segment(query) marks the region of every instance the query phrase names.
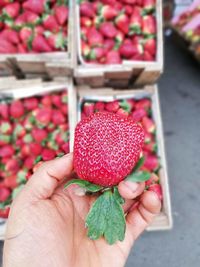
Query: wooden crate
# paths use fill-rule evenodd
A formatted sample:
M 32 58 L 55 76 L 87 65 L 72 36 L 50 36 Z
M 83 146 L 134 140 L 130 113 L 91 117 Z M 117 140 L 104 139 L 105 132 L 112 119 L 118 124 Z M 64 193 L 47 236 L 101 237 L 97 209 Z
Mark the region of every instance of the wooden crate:
M 72 84 L 72 79 L 67 79 L 67 78 L 59 80 L 59 79 L 52 82 L 43 82 L 39 79 L 33 80 L 32 79 L 30 84 L 30 80 L 18 81 L 14 78 L 16 77 L 12 77 L 7 79 L 3 77 L 4 81 L 4 85 L 0 78 L 0 98 L 8 97 L 9 96 L 14 98 L 15 99 L 23 98 L 28 97 L 35 96 L 62 90 L 67 89 L 68 93 L 68 109 L 69 127 L 73 126 L 74 129 L 74 121 L 75 123 L 74 116 L 74 112 L 76 105 L 76 94 L 74 93 L 73 82 Z M 0 217 L 0 240 L 3 240 L 5 235 L 6 221 L 8 220 L 2 219 Z M 70 139 L 70 147 L 73 147 L 73 137 L 71 141 Z M 73 134 L 73 129 L 70 129 L 70 134 Z
M 108 86 L 119 88 L 126 88 L 129 86 L 135 86 L 142 85 L 151 84 L 155 83 L 161 74 L 163 70 L 163 34 L 162 11 L 162 0 L 157 0 L 156 9 L 157 31 L 157 50 L 156 61 L 152 62 L 138 61 L 130 61 L 124 60 L 122 64 L 108 65 L 104 65 L 86 64 L 82 58 L 81 53 L 80 26 L 79 10 L 79 6 L 77 3 L 75 10 L 76 27 L 77 39 L 77 52 L 78 50 L 77 59 L 78 61 L 74 73 L 75 79 L 78 85 L 86 84 L 93 87 Z
M 75 52 L 74 45 L 75 39 L 73 30 L 74 24 L 73 10 L 74 2 L 73 0 L 69 1 L 69 10 L 68 33 L 68 51 L 66 52 L 37 53 L 17 54 L 0 54 L 0 66 L 4 72 L 8 72 L 9 70 L 13 73 L 18 77 L 23 77 L 27 78 L 27 77 L 35 75 L 35 77 L 43 77 L 52 78 L 56 76 L 68 76 L 72 75 L 74 66 L 75 58 Z
M 153 222 L 148 228 L 149 231 L 156 230 L 167 230 L 172 228 L 172 216 L 171 207 L 169 186 L 166 159 L 165 153 L 164 138 L 162 124 L 160 109 L 158 90 L 157 86 L 147 86 L 142 89 L 134 90 L 115 90 L 108 88 L 100 88 L 95 90 L 90 88 L 86 86 L 81 86 L 77 88 L 78 100 L 76 114 L 75 114 L 78 122 L 81 117 L 81 105 L 84 100 L 89 100 L 93 101 L 97 100 L 106 101 L 112 101 L 116 99 L 123 99 L 132 98 L 139 99 L 145 97 L 151 98 L 152 102 L 152 115 L 157 127 L 157 136 L 158 154 L 160 158 L 162 168 L 159 171 L 159 175 L 162 188 L 163 192 L 163 204 L 162 209 L 159 215 L 155 218 Z M 75 127 L 76 123 L 74 121 L 72 127 Z M 73 134 L 71 134 L 72 142 L 73 144 Z

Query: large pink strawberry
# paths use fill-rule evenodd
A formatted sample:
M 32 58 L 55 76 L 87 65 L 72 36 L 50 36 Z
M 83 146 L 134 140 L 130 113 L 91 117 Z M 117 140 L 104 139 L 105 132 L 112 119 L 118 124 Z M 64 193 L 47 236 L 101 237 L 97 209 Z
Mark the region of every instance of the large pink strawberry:
M 124 34 L 128 34 L 129 30 L 129 19 L 127 15 L 123 13 L 122 13 L 115 19 L 115 23 L 118 29 L 120 29 Z
M 120 56 L 119 51 L 113 50 L 112 50 L 108 52 L 106 56 L 106 64 L 119 64 L 123 61 L 122 60 Z
M 104 186 L 112 186 L 117 184 L 129 174 L 138 160 L 144 140 L 144 133 L 141 127 L 133 122 L 133 121 L 111 113 L 95 113 L 95 114 L 79 122 L 75 131 L 74 154 L 74 167 L 79 177 L 90 182 Z
M 20 100 L 16 100 L 12 102 L 10 106 L 10 115 L 14 118 L 18 118 L 24 115 L 24 107 L 21 101 Z
M 4 119 L 8 119 L 9 117 L 9 108 L 8 104 L 4 103 L 0 103 L 0 117 L 2 117 Z
M 69 10 L 67 6 L 63 5 L 56 5 L 54 8 L 55 12 L 55 16 L 57 20 L 60 25 L 64 25 L 67 22 L 69 14 Z
M 32 110 L 36 108 L 37 108 L 39 103 L 37 98 L 35 97 L 32 97 L 24 99 L 24 107 L 28 110 Z
M 35 141 L 40 143 L 41 142 L 46 139 L 48 134 L 46 130 L 45 129 L 35 128 L 32 130 L 32 135 Z
M 14 3 L 11 3 L 7 5 L 3 8 L 2 13 L 5 14 L 12 19 L 16 18 L 19 14 L 20 9 L 20 5 L 19 3 L 15 1 Z
M 121 56 L 127 59 L 129 59 L 136 54 L 137 51 L 136 48 L 132 43 L 124 42 L 120 47 L 119 51 Z
M 10 190 L 6 187 L 1 187 L 0 190 L 0 203 L 6 201 L 10 195 L 11 194 Z
M 105 37 L 110 38 L 114 38 L 117 34 L 117 30 L 112 22 L 103 22 L 100 26 L 100 31 Z
M 95 14 L 95 13 L 92 3 L 88 2 L 84 1 L 86 2 L 82 2 L 80 5 L 80 12 L 81 16 L 90 17 L 88 18 L 93 18 Z
M 34 52 L 51 52 L 52 50 L 52 49 L 43 35 L 38 35 L 34 37 L 32 44 L 32 48 Z
M 103 37 L 101 33 L 96 29 L 95 28 L 91 28 L 88 32 L 88 37 L 87 35 L 88 42 L 90 46 L 94 46 L 103 44 Z
M 52 110 L 50 108 L 44 107 L 42 108 L 41 108 L 37 110 L 36 109 L 33 113 L 33 116 L 34 114 L 37 122 L 37 123 L 45 125 L 48 125 L 49 121 L 50 122 L 52 115 Z
M 44 12 L 45 4 L 48 1 L 44 0 L 28 0 L 24 2 L 23 5 L 23 9 L 32 11 L 33 12 L 40 15 L 41 14 Z
M 109 5 L 102 5 L 104 6 L 100 7 L 100 9 L 99 13 L 102 18 L 104 18 L 104 20 L 110 20 L 114 18 L 118 15 L 118 11 L 113 7 Z
M 152 15 L 147 15 L 143 17 L 142 26 L 142 32 L 143 34 L 148 36 L 149 35 L 156 34 L 156 21 L 154 16 Z

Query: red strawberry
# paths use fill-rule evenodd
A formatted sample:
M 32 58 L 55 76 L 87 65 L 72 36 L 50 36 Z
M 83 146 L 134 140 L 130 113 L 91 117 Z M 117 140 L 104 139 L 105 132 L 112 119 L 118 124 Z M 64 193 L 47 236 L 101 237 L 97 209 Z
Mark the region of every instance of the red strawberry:
M 30 147 L 30 145 L 29 144 L 25 144 L 23 143 L 21 147 L 20 154 L 21 157 L 23 158 L 29 156 L 31 152 Z
M 98 111 L 103 111 L 105 107 L 105 106 L 104 102 L 99 101 L 97 102 L 96 102 L 94 106 L 94 110 L 95 112 Z
M 55 16 L 51 15 L 48 15 L 44 17 L 43 24 L 44 28 L 52 32 L 56 32 L 56 34 L 59 30 L 59 24 L 58 24 L 56 19 Z
M 101 33 L 94 28 L 91 28 L 88 33 L 87 39 L 88 37 L 88 42 L 90 46 L 103 45 L 103 37 Z
M 120 107 L 119 102 L 118 100 L 114 100 L 116 101 L 109 102 L 105 104 L 105 109 L 110 112 L 117 112 L 117 111 L 119 108 Z
M 114 38 L 117 34 L 117 30 L 112 22 L 103 22 L 100 26 L 100 31 L 105 37 L 110 38 Z
M 92 26 L 92 22 L 91 19 L 90 19 L 87 17 L 81 17 L 80 21 L 81 25 L 81 26 L 86 27 L 91 27 Z
M 40 144 L 38 143 L 30 143 L 30 149 L 31 153 L 35 156 L 37 156 L 41 154 L 42 148 Z
M 126 43 L 124 42 L 120 47 L 119 51 L 121 56 L 127 59 L 129 59 L 135 54 L 136 54 L 137 51 L 135 46 L 131 43 Z
M 145 130 L 146 131 L 150 133 L 154 133 L 156 128 L 156 126 L 152 119 L 148 117 L 143 117 L 142 122 L 142 124 Z
M 112 50 L 108 52 L 106 56 L 106 64 L 120 64 L 122 62 L 119 52 L 114 50 Z
M 32 44 L 32 48 L 34 52 L 51 52 L 52 50 L 52 49 L 49 45 L 45 38 L 41 35 L 38 35 L 34 37 Z
M 148 115 L 147 114 L 147 113 L 145 109 L 143 108 L 139 108 L 141 109 L 137 109 L 134 111 L 133 112 L 131 115 L 132 119 L 136 122 L 142 121 L 141 120 L 142 118 Z
M 0 203 L 6 201 L 10 195 L 11 194 L 10 190 L 6 187 L 2 187 L 1 189 L 0 187 Z
M 123 13 L 121 14 L 115 19 L 115 23 L 119 30 L 120 29 L 124 34 L 128 34 L 129 30 L 129 19 L 127 15 Z
M 41 142 L 46 139 L 48 134 L 46 130 L 44 129 L 34 128 L 32 131 L 32 135 L 35 141 L 40 143 Z
M 14 118 L 18 118 L 24 115 L 24 107 L 21 101 L 20 100 L 16 100 L 12 102 L 10 106 L 10 115 Z
M 99 15 L 105 20 L 110 20 L 114 18 L 118 15 L 118 11 L 113 7 L 109 5 L 104 5 L 100 8 Z
M 21 27 L 25 25 L 26 23 L 26 13 L 23 13 L 19 15 L 15 20 L 15 23 L 14 21 L 15 26 Z
M 5 178 L 4 182 L 5 186 L 11 189 L 13 189 L 17 187 L 18 185 L 17 178 L 16 174 L 14 175 L 12 175 Z
M 129 17 L 131 15 L 133 11 L 133 7 L 130 5 L 126 5 L 125 8 L 125 12 Z
M 143 8 L 146 13 L 149 13 L 154 11 L 155 9 L 156 1 L 154 0 L 143 0 Z
M 137 0 L 123 0 L 124 3 L 131 5 L 133 5 L 137 3 Z
M 7 5 L 2 9 L 2 13 L 7 15 L 9 17 L 13 19 L 16 18 L 19 14 L 20 8 L 20 4 L 17 2 L 13 2 L 15 3 L 11 3 Z
M 112 50 L 115 45 L 115 43 L 113 39 L 106 39 L 104 42 L 104 48 L 107 52 L 108 51 Z
M 129 112 L 128 112 L 122 108 L 119 108 L 117 112 L 115 113 L 118 115 L 126 118 L 127 117 L 129 116 Z
M 82 41 L 81 42 L 81 47 L 82 55 L 85 56 L 83 57 L 87 59 L 90 53 L 90 46 L 86 43 Z
M 143 17 L 142 24 L 142 33 L 145 35 L 150 35 L 154 34 L 152 35 L 156 34 L 156 21 L 154 16 L 152 15 L 147 15 Z
M 145 132 L 145 139 L 144 143 L 147 144 L 149 144 L 152 140 L 153 142 L 154 138 L 152 134 L 147 132 Z
M 60 109 L 65 116 L 68 115 L 68 108 L 67 104 L 62 104 L 60 108 Z
M 35 161 L 35 157 L 31 156 L 30 156 L 26 158 L 24 162 L 24 167 L 29 170 L 33 168 Z
M 19 42 L 19 37 L 18 32 L 14 31 L 16 30 L 8 29 L 4 29 L 6 30 L 2 31 L 1 36 L 4 37 L 5 37 L 5 39 L 13 44 L 18 44 Z
M 15 174 L 19 169 L 20 168 L 18 160 L 14 158 L 13 158 L 11 159 L 10 159 L 6 162 L 5 167 L 5 171 L 10 173 L 10 175 L 13 174 Z
M 0 103 L 0 117 L 2 117 L 4 119 L 8 119 L 9 117 L 9 108 L 7 104 L 5 103 Z
M 7 207 L 0 209 L 0 218 L 4 218 L 4 219 L 8 218 L 10 209 L 10 207 Z
M 144 108 L 147 112 L 151 107 L 151 100 L 148 98 L 144 98 L 136 102 L 135 107 L 137 109 Z
M 47 41 L 49 45 L 50 45 L 52 49 L 57 50 L 61 50 L 59 49 L 64 50 L 66 48 L 67 44 L 67 38 L 63 35 L 64 34 L 60 32 L 55 34 L 50 33 L 46 34 Z
M 49 106 L 49 108 L 52 104 L 52 97 L 50 95 L 46 95 L 42 97 L 41 101 L 42 105 L 47 106 Z
M 139 34 L 141 33 L 142 23 L 142 17 L 141 13 L 142 11 L 141 7 L 136 6 L 133 8 L 133 12 L 130 19 L 130 23 L 129 27 L 131 35 L 132 34 Z
M 54 94 L 51 96 L 52 102 L 58 109 L 62 104 L 61 96 L 57 94 Z
M 45 161 L 49 160 L 54 159 L 56 155 L 55 151 L 51 149 L 45 149 L 47 148 L 43 149 L 42 154 L 41 155 L 43 160 Z
M 88 18 L 93 18 L 95 14 L 94 9 L 92 3 L 88 2 L 82 2 L 80 5 L 80 12 L 81 16 L 90 17 Z
M 41 124 L 46 125 L 48 125 L 49 121 L 50 122 L 52 115 L 52 110 L 50 108 L 44 107 L 42 108 L 41 108 L 37 110 L 36 109 L 33 113 L 34 116 L 35 114 L 36 121 Z
M 119 31 L 118 32 L 115 38 L 117 45 L 120 45 L 124 40 L 125 36 L 123 32 Z
M 148 189 L 148 190 L 153 192 L 157 194 L 158 198 L 162 201 L 163 197 L 162 190 L 161 186 L 158 184 L 152 184 L 154 185 L 150 185 Z
M 148 51 L 144 51 L 144 53 L 143 57 L 144 61 L 154 61 L 155 57 L 151 55 Z
M 144 151 L 151 152 L 151 153 L 156 152 L 157 148 L 157 146 L 156 142 L 153 141 L 147 144 L 144 144 L 143 149 Z
M 40 15 L 41 14 L 44 12 L 44 8 L 46 1 L 47 0 L 39 0 L 41 1 L 35 0 L 28 0 L 24 2 L 22 6 L 23 6 L 23 9 L 32 11 L 33 12 Z
M 95 47 L 90 50 L 89 58 L 93 60 L 102 58 L 105 54 L 105 49 L 101 47 Z
M 159 177 L 154 173 L 151 173 L 151 175 L 149 179 L 149 181 L 148 179 L 145 183 L 146 186 L 151 186 L 149 185 L 154 184 L 158 182 L 159 181 Z
M 94 109 L 95 109 L 94 103 L 86 102 L 85 104 L 84 102 L 83 111 L 86 116 L 89 116 L 93 114 L 94 113 Z
M 69 14 L 69 10 L 67 6 L 63 5 L 56 5 L 54 8 L 55 12 L 55 16 L 58 22 L 61 26 L 65 24 L 67 22 Z
M 17 46 L 17 51 L 18 53 L 22 53 L 23 54 L 28 52 L 28 50 L 26 48 L 24 44 L 20 44 L 20 42 Z
M 146 40 L 144 44 L 144 50 L 148 52 L 153 56 L 155 56 L 156 52 L 156 40 L 153 38 L 150 38 L 146 39 Z
M 129 113 L 133 108 L 135 104 L 135 101 L 131 99 L 126 99 L 128 100 L 124 100 L 120 101 L 120 107 L 124 109 L 123 110 L 128 112 Z
M 62 149 L 66 154 L 69 153 L 69 149 L 70 151 L 69 146 L 69 142 L 66 142 L 66 143 L 62 145 Z
M 36 108 L 37 108 L 39 103 L 38 104 L 38 99 L 34 97 L 30 97 L 32 98 L 28 98 L 24 99 L 24 107 L 28 110 L 32 110 Z
M 139 158 L 139 157 L 144 139 L 144 134 L 141 127 L 132 121 L 115 114 L 107 113 L 96 113 L 78 123 L 75 131 L 74 154 L 74 169 L 80 178 L 103 186 L 112 186 L 117 184 L 125 178 L 132 170 Z
M 63 114 L 60 110 L 53 110 L 52 116 L 52 120 L 55 125 L 58 125 L 64 123 L 66 119 L 65 118 Z
M 160 165 L 159 160 L 157 156 L 152 154 L 147 154 L 145 157 L 145 159 L 143 167 L 150 171 L 156 171 L 159 167 Z
M 14 152 L 14 148 L 10 145 L 6 145 L 0 148 L 0 157 L 4 157 L 2 158 L 6 157 L 10 157 L 13 156 Z
M 17 53 L 17 50 L 15 46 L 11 43 L 1 37 L 0 38 L 0 45 L 1 43 L 0 49 L 0 53 L 4 54 L 8 53 L 13 54 L 13 53 Z

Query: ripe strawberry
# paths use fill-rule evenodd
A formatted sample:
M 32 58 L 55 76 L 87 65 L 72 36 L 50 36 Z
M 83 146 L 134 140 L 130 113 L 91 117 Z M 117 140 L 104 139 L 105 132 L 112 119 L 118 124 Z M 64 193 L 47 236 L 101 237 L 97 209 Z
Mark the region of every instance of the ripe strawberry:
M 52 105 L 52 97 L 50 95 L 46 95 L 42 97 L 41 101 L 42 105 L 49 107 Z
M 96 46 L 103 45 L 103 37 L 101 33 L 97 30 L 95 28 L 91 28 L 88 32 L 88 37 L 87 35 L 89 45 L 92 46 Z
M 20 100 L 16 100 L 12 102 L 10 106 L 10 115 L 14 118 L 18 118 L 24 115 L 24 107 L 21 101 Z
M 44 129 L 34 128 L 32 131 L 32 135 L 35 141 L 39 143 L 46 139 L 48 134 L 46 130 Z
M 152 15 L 147 15 L 143 17 L 142 24 L 142 32 L 143 34 L 149 36 L 147 35 L 152 35 L 156 34 L 156 21 L 154 16 Z
M 4 207 L 6 208 L 1 208 L 0 211 L 0 218 L 2 218 L 7 219 L 9 215 L 10 207 Z
M 125 7 L 125 12 L 128 16 L 132 15 L 133 9 L 134 8 L 130 5 L 125 5 L 124 9 Z
M 37 156 L 41 154 L 42 148 L 40 144 L 38 143 L 30 143 L 30 145 L 29 145 L 31 153 L 35 156 Z
M 151 100 L 148 98 L 144 98 L 136 102 L 135 107 L 137 109 L 143 108 L 147 111 L 149 111 L 149 110 L 151 107 Z
M 49 45 L 45 38 L 41 35 L 38 35 L 34 37 L 32 44 L 32 48 L 34 52 L 51 52 L 52 50 L 52 49 Z
M 2 147 L 0 147 L 0 157 L 4 158 L 5 157 L 9 157 L 13 156 L 15 151 L 14 152 L 14 148 L 10 145 L 8 145 L 10 144 L 6 145 Z
M 17 2 L 13 2 L 15 3 L 11 3 L 7 5 L 2 9 L 2 13 L 5 14 L 12 19 L 15 19 L 19 14 L 20 8 L 20 4 Z
M 151 186 L 149 185 L 154 184 L 158 182 L 159 182 L 159 178 L 155 173 L 151 173 L 150 179 L 145 182 L 146 187 L 147 186 Z
M 47 41 L 51 48 L 56 51 L 57 50 L 64 50 L 66 48 L 67 44 L 67 39 L 62 32 L 56 33 L 55 34 L 53 33 L 47 32 L 45 33 Z
M 69 14 L 69 10 L 67 6 L 63 5 L 57 5 L 54 7 L 55 15 L 56 19 L 61 26 L 65 24 L 67 22 Z
M 144 50 L 148 52 L 153 56 L 155 56 L 156 52 L 156 40 L 153 38 L 150 38 L 146 39 L 146 40 L 144 44 Z
M 45 150 L 44 148 L 41 155 L 43 160 L 45 161 L 50 160 L 55 158 L 56 154 L 56 152 L 54 150 L 45 148 Z
M 143 0 L 143 8 L 146 13 L 150 13 L 154 11 L 155 9 L 156 1 L 154 0 Z
M 9 173 L 11 175 L 15 174 L 17 171 L 18 173 L 18 171 L 20 167 L 18 160 L 15 158 L 11 158 L 13 159 L 9 159 L 5 164 L 5 171 Z
M 117 112 L 115 113 L 118 115 L 122 117 L 127 118 L 129 116 L 129 112 L 128 112 L 122 108 L 119 108 Z
M 137 109 L 134 111 L 133 112 L 131 115 L 132 119 L 136 122 L 142 121 L 141 120 L 142 118 L 148 115 L 147 114 L 147 113 L 145 109 L 143 108 L 139 108 L 141 109 Z
M 137 0 L 123 0 L 124 3 L 131 5 L 135 5 L 137 2 Z
M 44 28 L 47 30 L 51 31 L 52 32 L 56 32 L 56 34 L 59 30 L 59 24 L 58 24 L 56 19 L 54 15 L 47 15 L 44 17 L 43 24 Z
M 0 103 L 0 117 L 2 117 L 4 119 L 8 119 L 9 117 L 9 109 L 8 104 L 4 103 Z
M 6 29 L 2 31 L 1 36 L 4 37 L 5 37 L 5 39 L 13 44 L 18 44 L 19 42 L 19 36 L 17 31 L 10 29 Z
M 33 116 L 34 114 L 37 122 L 38 123 L 44 125 L 48 125 L 48 124 L 51 120 L 52 115 L 52 111 L 51 109 L 46 107 L 42 107 L 42 108 L 33 111 Z
M 145 151 L 152 153 L 157 151 L 157 145 L 155 141 L 153 141 L 147 144 L 144 144 L 143 149 Z
M 30 156 L 26 158 L 24 162 L 24 167 L 29 170 L 33 168 L 35 161 L 35 157 L 31 156 Z
M 97 102 L 96 102 L 94 106 L 94 110 L 95 112 L 99 111 L 103 111 L 105 107 L 105 106 L 104 102 L 99 101 Z
M 89 59 L 92 59 L 93 60 L 102 58 L 105 54 L 105 49 L 101 47 L 95 47 L 91 49 L 89 55 Z
M 94 103 L 86 102 L 85 104 L 84 102 L 83 111 L 86 116 L 89 116 L 93 114 L 95 109 L 95 107 Z
M 39 0 L 41 1 L 35 0 L 29 0 L 25 1 L 23 4 L 22 3 L 23 9 L 32 11 L 33 12 L 40 15 L 40 14 L 44 13 L 44 9 L 46 1 L 47 0 Z
M 135 46 L 131 43 L 126 43 L 124 42 L 120 47 L 119 51 L 121 56 L 127 59 L 129 59 L 136 54 L 137 51 Z
M 158 184 L 152 184 L 154 185 L 150 185 L 148 189 L 148 190 L 153 192 L 157 194 L 158 198 L 162 201 L 163 197 L 162 189 L 160 185 Z
M 114 100 L 116 101 L 109 102 L 105 104 L 105 110 L 106 110 L 110 112 L 117 112 L 120 107 L 119 102 L 118 100 Z
M 94 9 L 92 3 L 88 2 L 82 2 L 80 5 L 80 12 L 81 16 L 90 17 L 88 18 L 93 18 L 95 14 Z
M 148 51 L 144 51 L 143 60 L 146 61 L 154 61 L 155 59 L 155 57 L 151 55 Z
M 17 50 L 15 46 L 11 43 L 1 37 L 0 38 L 0 42 L 1 44 L 0 49 L 0 53 L 4 54 L 8 53 L 12 54 L 17 53 Z
M 145 133 L 145 138 L 144 143 L 147 144 L 148 144 L 154 140 L 153 134 L 146 132 Z
M 90 51 L 90 46 L 86 43 L 83 41 L 81 41 L 81 49 L 83 57 L 87 59 L 89 57 Z
M 81 27 L 91 27 L 92 25 L 92 20 L 87 17 L 81 17 L 80 21 Z
M 120 64 L 122 62 L 119 52 L 114 50 L 112 50 L 108 52 L 106 56 L 106 64 Z
M 157 156 L 152 154 L 147 154 L 145 157 L 144 166 L 143 164 L 144 168 L 145 168 L 150 171 L 154 171 L 158 170 L 158 169 L 160 165 L 159 160 Z
M 123 13 L 119 15 L 115 20 L 115 24 L 119 30 L 120 29 L 124 34 L 128 34 L 129 30 L 129 19 L 127 15 Z
M 113 7 L 109 5 L 104 5 L 100 7 L 99 14 L 104 20 L 110 20 L 114 18 L 118 15 L 118 11 Z
M 23 54 L 28 52 L 28 51 L 25 46 L 27 45 L 25 45 L 20 43 L 18 44 L 17 45 L 17 52 Z
M 36 14 L 30 11 L 26 11 L 24 14 L 26 18 L 26 23 L 35 24 L 36 24 L 40 23 L 41 19 L 40 19 L 39 15 Z
M 154 133 L 156 129 L 156 126 L 154 122 L 151 118 L 147 117 L 143 117 L 142 122 L 142 123 L 144 130 L 148 132 L 149 133 Z
M 36 108 L 37 108 L 39 103 L 37 98 L 33 97 L 28 98 L 24 99 L 24 107 L 28 110 L 32 110 Z
M 130 34 L 139 34 L 141 33 L 142 23 L 142 14 L 141 16 L 142 11 L 141 7 L 136 6 L 133 8 L 133 12 L 130 19 L 130 23 L 129 27 L 130 31 Z
M 95 113 L 95 114 L 79 122 L 75 131 L 74 154 L 74 169 L 80 178 L 103 186 L 112 186 L 117 184 L 125 178 L 132 170 L 139 158 L 139 157 L 144 139 L 144 134 L 142 128 L 138 125 L 131 121 L 115 114 L 107 113 Z
M 120 107 L 124 109 L 125 111 L 130 112 L 131 112 L 135 105 L 135 101 L 132 99 L 128 99 L 126 100 L 121 100 L 120 103 Z
M 66 104 L 62 104 L 60 108 L 60 109 L 65 116 L 68 115 L 68 105 Z
M 26 23 L 26 14 L 24 13 L 20 14 L 15 20 L 14 25 L 18 27 L 21 27 L 25 25 Z
M 112 39 L 106 39 L 104 42 L 104 48 L 107 52 L 113 49 L 115 45 L 115 41 Z
M 53 110 L 52 115 L 52 121 L 55 125 L 59 125 L 65 122 L 65 118 L 63 114 L 60 110 Z
M 61 148 L 62 148 L 62 149 L 66 154 L 69 153 L 70 149 L 69 142 L 65 142 L 67 143 L 63 144 Z
M 114 38 L 117 34 L 117 30 L 112 22 L 103 22 L 100 26 L 99 31 L 100 29 L 100 31 L 105 37 L 110 38 Z
M 0 203 L 6 201 L 10 195 L 11 194 L 10 190 L 6 187 L 0 187 Z

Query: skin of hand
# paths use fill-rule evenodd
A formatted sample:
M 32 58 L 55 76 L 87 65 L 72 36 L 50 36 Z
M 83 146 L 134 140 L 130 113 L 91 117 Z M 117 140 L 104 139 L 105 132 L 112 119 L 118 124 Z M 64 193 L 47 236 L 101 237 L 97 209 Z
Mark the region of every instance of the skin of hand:
M 84 223 L 85 218 L 94 200 L 94 197 L 88 196 L 81 196 L 76 193 L 81 189 L 74 185 L 65 190 L 63 189 L 65 181 L 72 178 L 73 168 L 73 156 L 71 153 L 58 159 L 44 163 L 33 175 L 26 185 L 16 198 L 12 205 L 7 225 L 3 256 L 3 267 L 91 267 L 120 267 L 124 266 L 134 242 L 144 230 L 152 221 L 154 217 L 160 210 L 161 204 L 157 196 L 154 192 L 143 192 L 144 188 L 144 183 L 139 184 L 125 181 L 122 181 L 118 186 L 120 194 L 125 198 L 124 211 L 128 212 L 126 218 L 126 234 L 123 242 L 118 242 L 113 245 L 108 245 L 103 238 L 96 241 L 90 240 L 87 236 L 87 230 Z M 139 196 L 138 201 L 132 200 Z

